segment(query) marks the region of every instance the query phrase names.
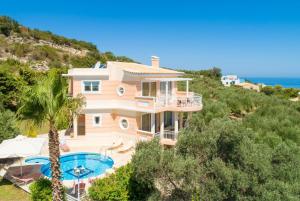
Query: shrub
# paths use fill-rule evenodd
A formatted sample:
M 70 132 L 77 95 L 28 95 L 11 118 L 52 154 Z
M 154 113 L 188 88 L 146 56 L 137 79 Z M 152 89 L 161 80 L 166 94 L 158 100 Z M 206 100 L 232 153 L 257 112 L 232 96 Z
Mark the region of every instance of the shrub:
M 118 169 L 115 174 L 113 174 L 108 177 L 101 179 L 96 180 L 89 189 L 88 192 L 89 192 L 89 196 L 92 200 L 103 201 L 114 201 L 118 200 L 123 201 L 129 200 L 129 194 L 128 190 L 130 179 L 132 173 L 132 169 L 130 165 L 131 164 L 129 164 Z
M 52 190 L 51 181 L 47 179 L 43 179 L 43 178 L 36 181 L 32 184 L 31 184 L 29 188 L 31 192 L 31 200 L 34 201 L 52 201 Z M 64 199 L 65 200 L 66 200 L 65 196 Z
M 17 32 L 21 31 L 19 29 L 19 24 L 14 20 L 9 17 L 5 16 L 0 16 L 0 33 L 6 35 L 4 36 L 8 36 L 13 32 Z
M 51 201 L 52 199 L 52 194 L 51 181 L 47 179 L 40 179 L 34 182 L 34 183 L 30 185 L 31 196 L 31 200 L 34 201 Z
M 4 140 L 16 137 L 18 135 L 19 131 L 16 125 L 16 119 L 14 113 L 8 110 L 5 110 L 0 108 L 0 143 Z M 1 95 L 0 97 L 1 99 Z

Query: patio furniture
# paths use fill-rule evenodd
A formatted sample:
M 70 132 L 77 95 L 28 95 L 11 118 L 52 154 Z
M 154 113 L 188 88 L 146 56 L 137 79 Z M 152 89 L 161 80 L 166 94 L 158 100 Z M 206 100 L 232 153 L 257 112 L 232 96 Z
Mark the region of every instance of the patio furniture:
M 123 147 L 121 147 L 118 151 L 118 153 L 125 153 L 131 150 L 134 146 L 135 145 L 133 141 L 131 141 Z
M 70 147 L 66 144 L 62 144 L 61 146 L 60 144 L 60 149 L 64 152 L 69 152 L 70 151 Z
M 21 184 L 26 185 L 31 182 L 34 181 L 33 178 L 23 178 L 17 177 L 13 175 L 10 175 L 11 179 L 14 184 Z
M 79 192 L 81 196 L 84 195 L 85 191 L 86 184 L 82 182 L 80 183 L 79 184 Z M 73 187 L 71 193 L 73 195 L 77 195 L 78 193 L 78 184 L 77 184 L 73 185 Z
M 123 141 L 122 138 L 117 138 L 119 139 L 115 142 L 113 142 L 113 144 L 106 149 L 108 150 L 113 150 L 118 148 L 123 145 Z

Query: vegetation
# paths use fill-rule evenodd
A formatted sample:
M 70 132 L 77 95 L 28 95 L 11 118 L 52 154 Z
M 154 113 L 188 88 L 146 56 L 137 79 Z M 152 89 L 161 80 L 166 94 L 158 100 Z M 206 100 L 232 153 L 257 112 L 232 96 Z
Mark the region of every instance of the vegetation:
M 47 179 L 39 179 L 30 185 L 29 189 L 30 189 L 31 194 L 30 196 L 32 201 L 52 201 L 52 194 L 51 181 Z
M 68 98 L 66 79 L 65 81 L 56 69 L 49 72 L 48 76 L 38 81 L 35 85 L 24 90 L 21 102 L 21 106 L 18 111 L 18 113 L 21 119 L 30 120 L 37 125 L 42 125 L 46 123 L 49 127 L 48 140 L 49 138 L 49 155 L 51 164 L 52 180 L 53 199 L 58 201 L 63 200 L 63 188 L 60 179 L 61 176 L 59 159 L 60 155 L 58 129 L 68 124 L 72 115 L 76 113 L 82 102 L 82 98 Z
M 283 88 L 282 86 L 278 85 L 273 87 L 271 86 L 266 86 L 262 88 L 261 92 L 262 92 L 267 95 L 275 95 L 284 98 L 294 98 L 298 96 L 298 94 L 300 91 L 299 89 L 291 88 Z
M 0 57 L 2 55 L 8 58 L 14 57 L 14 58 L 24 62 L 32 66 L 47 66 L 47 68 L 76 67 L 90 67 L 98 61 L 104 63 L 107 61 L 120 61 L 133 62 L 133 60 L 124 56 L 116 56 L 111 52 L 100 53 L 94 44 L 86 42 L 68 38 L 54 34 L 48 31 L 42 31 L 35 29 L 31 29 L 23 26 L 11 18 L 4 16 L 0 16 Z
M 129 200 L 217 200 L 298 200 L 300 195 L 300 146 L 300 104 L 285 99 L 278 96 L 268 96 L 263 93 L 258 93 L 236 87 L 224 88 L 217 78 L 205 75 L 201 72 L 193 72 L 186 76 L 193 76 L 194 78 L 190 85 L 191 90 L 203 95 L 204 107 L 201 112 L 194 113 L 187 129 L 181 131 L 177 144 L 174 148 L 165 149 L 159 143 L 157 139 L 147 142 L 142 142 L 137 145 L 131 164 L 132 170 L 129 181 L 133 181 L 139 188 L 132 188 L 132 182 L 127 183 Z M 108 197 L 112 196 L 113 190 L 103 191 L 99 189 L 108 189 L 114 183 L 108 179 L 99 187 L 94 186 L 94 192 L 98 191 Z M 141 194 L 145 197 L 133 197 Z
M 24 191 L 22 189 L 18 188 L 10 182 L 0 177 L 0 201 L 17 201 L 15 200 L 22 201 L 29 201 L 30 199 L 29 195 Z
M 112 174 L 109 176 L 102 179 L 98 179 L 94 181 L 88 191 L 89 193 L 89 199 L 97 201 L 114 201 L 118 200 L 122 201 L 135 200 L 144 200 L 147 196 L 147 190 L 151 191 L 153 190 L 151 186 L 145 186 L 142 182 L 138 183 L 132 176 L 133 171 L 131 163 L 116 170 L 116 173 Z
M 131 175 L 132 171 L 130 165 L 128 165 L 118 169 L 115 173 L 109 176 L 102 179 L 98 179 L 94 181 L 92 185 L 89 189 L 89 195 L 92 200 L 101 201 L 117 201 L 115 200 L 125 201 L 129 199 L 129 191 L 128 189 Z
M 14 113 L 8 110 L 3 109 L 3 107 L 1 110 L 1 104 L 0 106 L 0 144 L 4 140 L 16 137 L 19 133 L 19 130 L 17 126 L 17 121 Z

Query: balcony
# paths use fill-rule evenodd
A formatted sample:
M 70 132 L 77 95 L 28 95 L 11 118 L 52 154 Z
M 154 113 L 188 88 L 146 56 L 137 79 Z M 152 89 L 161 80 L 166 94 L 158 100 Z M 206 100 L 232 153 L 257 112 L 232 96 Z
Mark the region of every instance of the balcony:
M 202 109 L 202 96 L 198 94 L 191 92 L 188 93 L 184 92 L 177 92 L 175 96 L 174 95 L 169 96 L 149 97 L 144 97 L 142 96 L 136 97 L 136 107 L 144 108 L 150 110 L 154 110 L 155 112 L 168 111 L 187 111 L 185 112 L 192 111 L 198 111 Z
M 162 136 L 160 132 L 155 133 L 155 137 L 161 138 L 160 139 L 160 143 L 164 145 L 173 146 L 175 145 L 177 141 L 178 133 L 174 131 L 165 130 Z

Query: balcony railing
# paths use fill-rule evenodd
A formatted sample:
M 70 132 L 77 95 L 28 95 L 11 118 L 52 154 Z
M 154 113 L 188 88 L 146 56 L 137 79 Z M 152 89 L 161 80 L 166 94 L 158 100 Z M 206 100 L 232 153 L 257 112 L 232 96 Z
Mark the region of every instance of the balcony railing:
M 178 107 L 201 107 L 202 105 L 202 96 L 194 93 L 191 93 L 187 95 L 183 95 L 179 94 L 176 96 L 172 96 L 168 97 L 164 96 L 157 97 L 155 100 L 155 105 L 159 107 L 173 106 Z
M 176 140 L 178 135 L 179 134 L 174 131 L 171 131 L 165 130 L 163 136 L 160 135 L 160 132 L 155 133 L 155 137 L 157 137 L 163 139 Z
M 152 97 L 142 96 L 136 97 L 136 106 L 139 107 L 150 109 L 160 109 L 164 107 L 168 107 L 187 108 L 200 108 L 202 105 L 202 96 L 194 93 L 192 92 L 188 93 L 188 96 L 185 92 L 181 92 L 174 95 L 166 96 Z

